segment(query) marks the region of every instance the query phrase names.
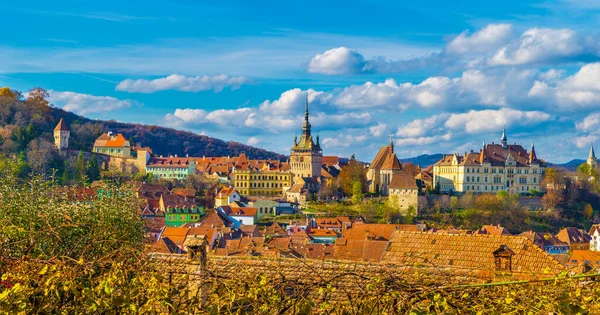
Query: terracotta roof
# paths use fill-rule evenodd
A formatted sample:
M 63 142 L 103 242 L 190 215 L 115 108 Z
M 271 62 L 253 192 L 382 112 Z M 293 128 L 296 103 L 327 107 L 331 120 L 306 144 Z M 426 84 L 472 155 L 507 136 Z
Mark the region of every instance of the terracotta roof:
M 409 231 L 418 231 L 418 226 L 409 224 L 353 224 L 351 228 L 346 229 L 342 231 L 342 237 L 349 240 L 369 240 L 386 241 L 390 239 L 394 231 L 398 230 Z
M 310 238 L 306 232 L 302 230 L 302 231 L 295 232 L 290 234 L 291 238 L 291 242 L 295 244 L 303 244 L 307 243 L 310 239 Z
M 177 195 L 185 197 L 195 197 L 196 191 L 195 189 L 191 188 L 175 188 L 171 190 L 171 193 Z
M 311 229 L 308 234 L 309 236 L 314 237 L 337 237 L 337 235 L 333 230 L 325 229 Z
M 155 253 L 174 254 L 180 254 L 185 253 L 175 242 L 168 237 L 164 237 L 159 240 L 153 244 L 150 250 L 150 251 Z
M 129 141 L 127 141 L 123 135 L 119 133 L 116 136 L 112 135 L 107 134 L 109 133 L 104 133 L 98 138 L 97 139 L 94 144 L 94 147 L 128 147 L 130 146 Z
M 501 235 L 512 235 L 509 231 L 502 227 L 498 225 L 484 225 L 476 232 L 479 234 Z
M 402 169 L 401 163 L 399 161 L 397 157 L 394 153 L 391 153 L 386 156 L 386 158 L 381 166 L 382 171 L 383 170 L 398 170 Z
M 228 197 L 235 192 L 237 191 L 231 187 L 223 187 L 219 192 L 217 196 L 217 198 L 226 198 Z
M 227 227 L 231 227 L 232 221 L 225 214 L 218 210 L 212 209 L 207 212 L 205 216 L 204 216 L 199 220 L 200 224 L 200 227 L 215 227 L 220 228 Z
M 182 197 L 178 195 L 170 195 L 164 194 L 166 195 L 161 195 L 161 197 L 160 198 L 165 209 L 170 208 L 196 208 L 197 206 L 195 203 L 188 201 Z
M 407 171 L 401 171 L 399 172 L 393 173 L 391 181 L 388 187 L 391 189 L 418 189 L 416 182 L 412 174 Z
M 330 166 L 334 166 L 339 164 L 339 157 L 337 156 L 323 156 L 322 159 L 322 164 L 325 165 Z
M 54 129 L 54 131 L 69 131 L 66 124 L 63 119 L 64 118 L 60 118 L 60 119 L 57 125 Z
M 594 224 L 590 229 L 589 234 L 592 235 L 596 232 L 600 234 L 600 224 Z
M 334 259 L 346 260 L 365 261 L 379 262 L 388 244 L 387 242 L 367 240 L 360 240 L 337 239 L 334 249 Z
M 560 240 L 568 244 L 576 244 L 589 243 L 591 240 L 591 236 L 586 232 L 581 230 L 574 227 L 568 227 L 561 230 L 556 236 Z
M 171 157 L 163 158 L 157 157 L 153 157 L 148 160 L 147 167 L 153 167 L 176 168 L 188 168 L 192 160 L 191 158 Z
M 435 163 L 435 165 L 452 165 L 453 157 L 456 156 L 457 158 L 458 165 L 480 165 L 484 162 L 489 162 L 492 166 L 505 165 L 506 162 L 509 155 L 513 158 L 517 166 L 526 166 L 530 165 L 530 154 L 520 145 L 507 145 L 507 148 L 503 148 L 501 144 L 487 144 L 478 152 L 469 152 L 464 155 L 459 155 L 457 154 L 444 156 L 441 160 Z M 534 161 L 540 163 L 536 156 Z
M 600 252 L 588 250 L 573 250 L 566 265 L 579 265 L 585 263 L 587 263 L 597 268 L 600 267 Z
M 174 227 L 170 227 L 166 226 L 161 235 L 161 239 L 162 238 L 168 237 L 174 243 L 178 246 L 182 246 L 185 239 L 190 229 L 188 228 Z
M 309 259 L 317 259 L 321 260 L 328 259 L 333 259 L 334 255 L 334 250 L 335 246 L 330 244 L 298 244 L 292 243 L 290 247 L 295 252 L 301 257 Z
M 148 192 L 153 192 L 168 193 L 169 191 L 167 187 L 163 185 L 157 184 L 148 184 L 144 183 L 139 187 L 137 191 L 141 193 Z
M 256 214 L 258 210 L 257 208 L 246 207 L 234 208 L 227 207 L 228 210 L 227 214 L 231 216 L 250 216 L 254 217 Z
M 243 236 L 247 236 L 258 237 L 262 236 L 257 226 L 258 225 L 245 225 L 243 224 L 239 226 L 239 230 L 242 232 Z
M 264 234 L 269 235 L 285 235 L 286 233 L 284 229 L 280 226 L 278 222 L 274 222 L 266 227 L 265 230 Z
M 438 268 L 450 268 L 475 270 L 479 272 L 493 274 L 496 270 L 494 252 L 504 246 L 514 253 L 512 260 L 512 272 L 533 275 L 542 275 L 549 272 L 556 274 L 566 270 L 563 266 L 525 237 L 471 234 L 461 235 L 416 232 L 396 231 L 391 237 L 389 247 L 383 257 L 382 262 L 389 264 L 403 265 L 430 264 Z
M 393 154 L 390 146 L 382 146 L 371 163 L 369 167 L 369 168 L 376 169 L 381 169 L 382 166 L 387 156 L 391 153 Z
M 271 247 L 284 250 L 288 250 L 291 244 L 291 237 L 289 236 L 284 236 L 280 237 L 276 237 L 272 238 L 264 244 L 270 247 Z

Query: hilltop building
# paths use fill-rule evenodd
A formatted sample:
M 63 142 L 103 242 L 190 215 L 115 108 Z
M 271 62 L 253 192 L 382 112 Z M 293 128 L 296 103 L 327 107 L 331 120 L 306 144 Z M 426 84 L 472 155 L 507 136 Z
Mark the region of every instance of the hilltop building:
M 59 121 L 59 122 L 55 128 L 54 129 L 54 141 L 55 145 L 58 150 L 68 149 L 69 145 L 70 132 L 66 124 L 62 118 Z
M 294 182 L 300 178 L 316 178 L 321 176 L 322 162 L 322 150 L 319 143 L 319 138 L 317 134 L 316 143 L 313 140 L 311 133 L 311 126 L 309 121 L 308 98 L 306 102 L 305 119 L 302 128 L 302 134 L 299 141 L 296 136 L 294 139 L 294 144 L 291 150 L 290 161 L 291 170 Z
M 381 147 L 381 148 L 371 163 L 367 172 L 367 179 L 369 188 L 369 192 L 375 193 L 379 193 L 383 195 L 388 195 L 388 187 L 391 183 L 392 177 L 395 173 L 402 171 L 402 165 L 394 152 L 394 145 L 392 140 L 390 140 L 390 145 Z
M 587 159 L 587 163 L 590 167 L 590 169 L 595 170 L 598 168 L 598 161 L 595 155 L 593 145 L 591 145 L 589 155 Z
M 192 158 L 180 158 L 176 156 L 167 158 L 157 157 L 153 157 L 149 159 L 146 168 L 146 173 L 151 173 L 155 178 L 174 179 L 184 180 L 187 176 L 195 173 L 195 164 Z M 138 150 L 138 157 L 140 153 Z
M 545 172 L 545 162 L 537 158 L 533 143 L 529 152 L 518 144 L 508 145 L 505 129 L 503 132 L 500 144 L 484 144 L 479 152 L 470 151 L 464 155 L 453 154 L 444 156 L 441 160 L 435 163 L 433 169 L 433 184 L 443 193 L 455 192 L 460 193 L 470 192 L 475 193 L 495 192 L 503 190 L 518 193 L 526 193 L 533 190 L 540 190 L 540 184 Z
M 126 158 L 131 157 L 131 146 L 129 142 L 125 138 L 122 134 L 113 135 L 110 131 L 103 134 L 94 142 L 93 152 L 117 157 L 122 157 Z
M 389 197 L 390 202 L 399 209 L 401 214 L 408 214 L 409 210 L 414 211 L 413 215 L 417 215 L 418 209 L 418 196 L 419 188 L 416 184 L 416 180 L 409 171 L 401 171 L 393 174 L 390 184 L 388 185 Z

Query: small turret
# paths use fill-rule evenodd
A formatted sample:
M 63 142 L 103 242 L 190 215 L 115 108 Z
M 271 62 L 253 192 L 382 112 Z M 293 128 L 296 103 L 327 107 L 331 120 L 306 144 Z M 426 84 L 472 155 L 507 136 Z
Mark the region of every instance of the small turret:
M 69 140 L 70 134 L 70 132 L 66 124 L 62 118 L 59 121 L 59 122 L 55 128 L 54 129 L 54 141 L 55 145 L 58 150 L 67 149 L 68 149 Z
M 598 164 L 597 157 L 596 159 L 594 148 L 592 143 L 590 150 L 587 160 L 587 163 L 590 167 L 592 169 L 597 169 Z
M 534 143 L 531 144 L 531 149 L 529 155 L 529 164 L 533 164 L 534 163 L 537 161 L 537 155 L 536 155 Z
M 507 140 L 505 127 L 503 127 L 503 132 L 501 138 L 501 143 L 503 148 L 506 149 L 507 147 Z

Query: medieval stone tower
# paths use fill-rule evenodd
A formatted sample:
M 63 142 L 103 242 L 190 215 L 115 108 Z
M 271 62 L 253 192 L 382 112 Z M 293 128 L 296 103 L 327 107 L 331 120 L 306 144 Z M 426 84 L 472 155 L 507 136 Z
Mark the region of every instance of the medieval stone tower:
M 61 118 L 54 130 L 54 141 L 55 145 L 58 150 L 67 149 L 68 149 L 69 143 L 70 132 L 67 127 L 66 123 L 64 122 L 62 118 Z
M 290 162 L 291 170 L 295 180 L 301 177 L 321 177 L 322 159 L 322 150 L 319 143 L 319 138 L 317 134 L 316 143 L 313 140 L 311 133 L 311 126 L 309 122 L 308 98 L 306 102 L 305 119 L 302 128 L 302 134 L 299 141 L 295 136 L 293 148 L 291 150 Z

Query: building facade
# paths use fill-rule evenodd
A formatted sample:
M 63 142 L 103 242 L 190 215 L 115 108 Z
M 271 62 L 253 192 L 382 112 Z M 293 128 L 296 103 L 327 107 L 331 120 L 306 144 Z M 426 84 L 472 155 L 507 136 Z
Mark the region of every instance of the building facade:
M 260 165 L 256 165 L 246 158 L 245 154 L 241 154 L 234 166 L 233 165 L 232 177 L 235 190 L 241 194 L 247 196 L 282 196 L 284 192 L 291 186 L 292 180 L 292 175 L 289 170 L 280 163 L 273 163 L 266 161 Z
M 590 148 L 590 151 L 586 162 L 590 167 L 590 169 L 595 170 L 599 169 L 598 168 L 598 161 L 595 155 L 593 144 Z
M 129 142 L 125 138 L 121 133 L 115 135 L 110 132 L 101 135 L 94 143 L 93 152 L 106 155 L 126 158 L 131 157 L 131 146 Z
M 390 140 L 390 145 L 382 147 L 374 158 L 367 171 L 367 180 L 369 187 L 369 192 L 375 193 L 379 193 L 383 195 L 388 195 L 388 187 L 394 174 L 402 170 L 402 166 L 394 152 L 394 145 L 392 140 Z
M 394 173 L 394 174 L 388 187 L 389 189 L 389 193 L 388 197 L 393 206 L 397 207 L 402 215 L 408 214 L 411 210 L 413 211 L 412 215 L 418 215 L 418 198 L 419 188 L 416 184 L 416 180 L 409 171 L 403 171 Z
M 294 139 L 294 144 L 291 150 L 290 161 L 291 172 L 293 176 L 294 183 L 298 178 L 307 177 L 312 177 L 316 178 L 321 176 L 322 160 L 322 151 L 319 142 L 319 138 L 317 134 L 316 143 L 313 140 L 311 133 L 311 126 L 309 122 L 308 100 L 307 98 L 305 114 L 305 120 L 302 127 L 302 134 L 299 141 L 296 136 Z
M 148 160 L 146 167 L 146 173 L 151 173 L 155 178 L 168 179 L 175 179 L 182 180 L 186 178 L 187 176 L 195 173 L 195 164 L 191 158 L 180 158 L 176 157 L 162 158 L 157 158 L 153 157 Z
M 478 153 L 472 150 L 464 155 L 454 154 L 445 156 L 433 166 L 433 182 L 436 188 L 442 193 L 463 193 L 467 192 L 478 193 L 505 191 L 516 193 L 527 193 L 531 191 L 539 191 L 541 182 L 545 173 L 545 163 L 537 157 L 533 143 L 529 152 L 520 145 L 514 144 L 509 146 L 505 131 L 503 131 L 500 144 L 484 144 Z
M 62 118 L 61 118 L 59 122 L 55 128 L 53 133 L 54 135 L 54 141 L 55 145 L 58 150 L 68 149 L 69 145 L 70 132 L 66 124 Z

